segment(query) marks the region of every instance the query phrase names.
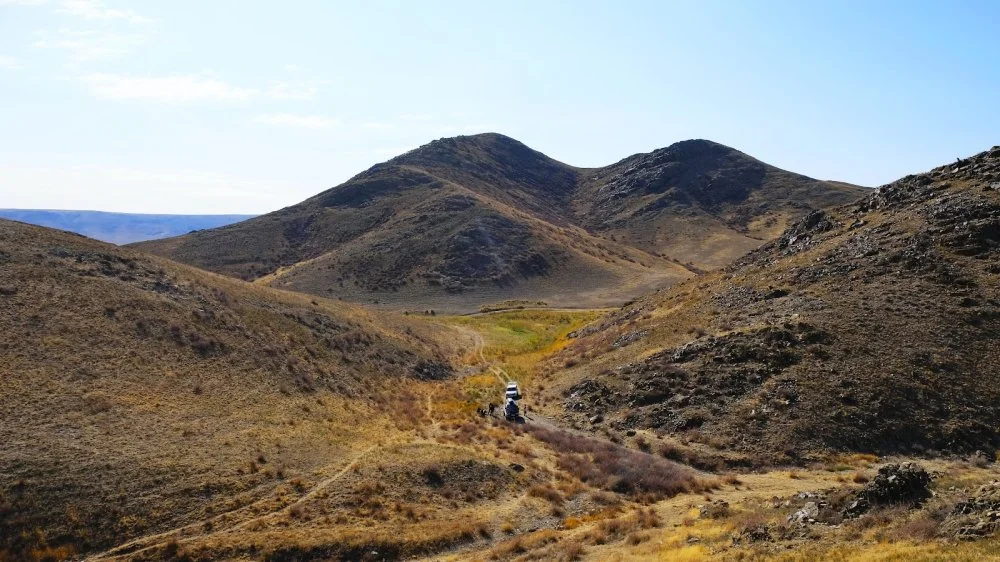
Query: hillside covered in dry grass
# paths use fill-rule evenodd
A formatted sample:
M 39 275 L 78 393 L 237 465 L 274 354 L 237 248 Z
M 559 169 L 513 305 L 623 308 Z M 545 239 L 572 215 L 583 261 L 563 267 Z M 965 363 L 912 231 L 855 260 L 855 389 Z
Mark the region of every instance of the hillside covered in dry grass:
M 903 452 L 994 451 L 1000 444 L 1000 280 L 1000 147 L 887 185 L 856 203 L 808 215 L 779 237 L 725 269 L 641 298 L 586 330 L 548 366 L 556 383 L 549 392 L 579 424 L 653 429 L 696 447 L 724 453 L 735 464 L 797 463 L 825 451 Z
M 659 523 L 641 503 L 722 486 L 716 478 L 659 456 L 556 428 L 525 426 L 476 415 L 475 408 L 499 393 L 504 381 L 492 373 L 475 375 L 483 356 L 469 325 L 490 326 L 486 319 L 407 318 L 245 283 L 62 232 L 3 220 L 0 224 L 0 329 L 5 336 L 0 345 L 0 443 L 0 560 L 268 560 L 395 559 L 506 548 L 505 541 L 543 529 L 548 533 L 536 544 L 549 545 L 566 521 L 621 519 L 616 528 L 644 528 Z M 565 343 L 565 333 L 591 321 L 593 313 L 529 311 L 506 314 L 490 333 L 514 338 L 493 351 L 529 368 L 539 353 Z M 492 390 L 477 396 L 465 390 L 476 377 L 489 379 Z
M 579 372 L 574 361 L 600 360 L 593 335 L 622 319 L 599 311 L 515 310 L 460 317 L 400 317 L 241 282 L 67 234 L 5 221 L 0 224 L 0 302 L 2 323 L 0 420 L 0 560 L 273 560 L 686 560 L 878 560 L 903 556 L 916 560 L 979 560 L 996 554 L 997 464 L 986 454 L 931 461 L 902 473 L 920 477 L 912 496 L 884 486 L 906 460 L 832 451 L 795 457 L 747 449 L 706 427 L 670 433 L 661 426 L 630 423 L 613 408 L 582 410 L 562 390 Z M 523 424 L 478 414 L 476 409 L 499 397 L 510 377 L 523 383 Z M 645 339 L 628 332 L 615 337 L 618 346 L 637 350 Z M 598 431 L 583 431 L 556 419 L 572 403 L 569 421 Z M 759 464 L 797 464 L 762 472 Z M 854 506 L 859 497 L 869 502 L 863 513 Z M 594 410 L 606 416 L 591 425 Z
M 373 415 L 379 390 L 412 381 L 443 378 L 452 372 L 446 358 L 454 352 L 435 341 L 458 341 L 454 336 L 430 338 L 438 328 L 368 312 L 349 305 L 259 287 L 74 235 L 9 221 L 0 221 L 0 444 L 0 559 L 14 560 L 70 553 L 108 547 L 131 537 L 244 507 L 296 481 L 308 481 L 316 471 L 341 460 L 381 422 Z
M 857 199 L 866 191 L 862 188 L 817 180 L 779 170 L 732 149 L 709 141 L 688 141 L 644 155 L 635 155 L 607 168 L 581 169 L 560 163 L 504 135 L 486 134 L 437 140 L 370 169 L 302 203 L 234 225 L 136 245 L 140 249 L 231 276 L 306 293 L 417 310 L 474 311 L 481 305 L 515 298 L 545 301 L 556 306 L 596 307 L 616 304 L 692 276 L 695 269 L 719 267 L 776 235 L 792 219 L 812 210 Z

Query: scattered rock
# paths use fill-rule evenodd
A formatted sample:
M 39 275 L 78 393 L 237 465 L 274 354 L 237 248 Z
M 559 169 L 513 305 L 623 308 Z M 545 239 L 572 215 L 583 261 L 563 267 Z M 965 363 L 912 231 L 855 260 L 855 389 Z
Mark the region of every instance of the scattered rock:
M 922 467 L 913 463 L 907 462 L 902 464 L 892 464 L 881 467 L 876 477 L 859 491 L 854 501 L 850 502 L 844 512 L 844 518 L 853 518 L 865 514 L 873 508 L 883 506 L 895 504 L 904 504 L 917 505 L 925 499 L 932 496 L 928 488 L 931 478 L 928 472 Z
M 735 537 L 733 542 L 737 545 L 745 543 L 752 544 L 752 543 L 771 542 L 774 538 L 768 525 L 763 524 L 749 526 L 744 529 Z
M 788 516 L 788 523 L 800 525 L 815 523 L 816 519 L 819 514 L 819 505 L 815 502 L 807 502 L 802 509 L 799 510 Z
M 699 517 L 704 518 L 717 519 L 727 517 L 730 513 L 730 507 L 728 502 L 721 500 L 716 500 L 711 503 L 699 506 Z
M 942 526 L 944 533 L 961 540 L 975 540 L 993 535 L 1000 527 L 1000 481 L 995 481 L 979 488 L 974 496 L 956 504 Z

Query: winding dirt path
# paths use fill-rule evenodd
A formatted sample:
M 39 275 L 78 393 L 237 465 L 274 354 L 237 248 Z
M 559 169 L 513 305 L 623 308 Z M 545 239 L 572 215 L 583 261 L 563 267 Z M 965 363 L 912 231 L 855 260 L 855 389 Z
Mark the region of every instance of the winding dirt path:
M 289 516 L 292 510 L 312 500 L 356 467 L 361 459 L 381 448 L 383 444 L 376 444 L 353 456 L 350 461 L 330 477 L 323 479 L 294 501 L 276 510 L 261 514 L 254 513 L 254 506 L 263 500 L 200 520 L 165 531 L 136 538 L 99 553 L 89 555 L 83 560 L 90 561 L 122 560 L 162 547 L 168 542 L 185 544 L 205 539 L 212 536 L 221 535 L 240 531 L 257 524 L 264 523 Z M 484 351 L 486 344 L 482 334 L 474 330 L 470 330 L 475 346 L 475 354 L 484 371 L 492 373 L 502 386 L 510 379 L 508 373 L 486 358 Z M 429 394 L 425 396 L 426 404 L 426 415 L 433 429 L 439 429 L 438 421 L 433 416 L 433 397 Z M 544 419 L 543 424 L 554 428 L 560 427 L 550 420 Z M 207 525 L 211 525 L 212 531 L 204 532 Z M 249 518 L 233 522 L 242 516 L 249 516 Z
M 161 546 L 165 540 L 172 539 L 188 532 L 203 529 L 206 523 L 213 524 L 243 511 L 251 511 L 252 504 L 210 518 L 156 534 L 140 537 L 83 559 L 88 561 L 111 560 L 126 556 L 133 556 Z M 196 534 L 176 541 L 181 544 L 205 538 L 212 535 L 231 532 L 243 529 L 252 524 L 264 521 L 288 514 L 292 509 L 314 498 L 320 493 L 353 469 L 361 459 L 381 447 L 383 445 L 375 445 L 354 456 L 351 461 L 335 474 L 319 482 L 303 495 L 293 502 L 277 510 L 241 521 L 235 524 L 213 532 Z
M 485 366 L 485 369 L 495 375 L 500 383 L 505 386 L 510 379 L 510 376 L 502 369 L 495 365 L 486 358 L 484 353 L 485 341 L 481 334 L 477 331 L 473 331 L 473 336 L 476 343 L 476 354 L 481 364 Z

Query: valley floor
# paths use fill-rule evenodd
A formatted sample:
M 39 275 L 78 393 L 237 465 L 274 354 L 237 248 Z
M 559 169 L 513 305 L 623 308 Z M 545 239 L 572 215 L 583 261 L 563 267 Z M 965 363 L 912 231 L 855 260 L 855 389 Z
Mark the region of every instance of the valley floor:
M 469 336 L 462 374 L 444 381 L 417 381 L 389 390 L 375 403 L 356 406 L 351 416 L 329 420 L 354 426 L 338 433 L 338 455 L 323 468 L 294 476 L 275 474 L 276 484 L 267 492 L 172 528 L 163 528 L 83 558 L 87 560 L 381 560 L 385 559 L 482 560 L 971 560 L 1000 559 L 1000 541 L 994 538 L 960 541 L 954 510 L 984 485 L 1000 480 L 1000 467 L 986 459 L 917 460 L 933 474 L 932 497 L 921 507 L 888 506 L 852 520 L 835 516 L 847 500 L 885 464 L 907 461 L 863 455 L 840 456 L 805 468 L 739 473 L 702 471 L 666 460 L 664 443 L 656 435 L 608 430 L 593 432 L 566 427 L 560 419 L 561 403 L 543 391 L 552 372 L 543 360 L 567 344 L 572 333 L 597 317 L 600 311 L 538 310 L 506 311 L 469 316 L 427 318 L 428 322 L 457 326 Z M 490 401 L 498 402 L 507 379 L 521 382 L 528 407 L 523 425 L 476 413 Z M 37 551 L 35 559 L 60 558 L 72 551 Z M 250 470 L 274 471 L 263 457 Z M 810 505 L 823 507 L 825 515 L 810 512 Z

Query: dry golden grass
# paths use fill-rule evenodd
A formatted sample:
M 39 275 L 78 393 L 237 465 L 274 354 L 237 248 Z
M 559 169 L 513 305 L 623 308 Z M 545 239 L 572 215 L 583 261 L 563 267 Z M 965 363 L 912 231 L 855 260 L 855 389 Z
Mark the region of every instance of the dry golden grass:
M 0 224 L 1 327 L 18 337 L 0 344 L 0 359 L 13 375 L 3 380 L 0 413 L 20 424 L 0 426 L 0 532 L 4 550 L 0 560 L 55 559 L 121 546 L 110 553 L 133 559 L 354 559 L 376 550 L 388 558 L 560 560 L 736 559 L 972 560 L 997 556 L 995 539 L 972 544 L 939 544 L 931 521 L 917 514 L 872 518 L 870 523 L 818 529 L 816 541 L 734 546 L 732 538 L 750 524 L 782 525 L 789 510 L 768 505 L 798 492 L 857 486 L 878 459 L 863 455 L 816 457 L 789 479 L 789 470 L 724 476 L 706 487 L 687 479 L 687 470 L 661 472 L 661 448 L 690 461 L 713 447 L 709 442 L 661 440 L 648 433 L 626 442 L 655 456 L 598 439 L 584 447 L 537 439 L 521 426 L 479 417 L 474 410 L 500 389 L 494 371 L 437 381 L 421 362 L 442 361 L 517 372 L 532 400 L 558 377 L 547 358 L 565 356 L 566 336 L 596 318 L 597 312 L 521 311 L 460 318 L 401 318 L 246 284 L 65 235 Z M 938 490 L 969 489 L 998 475 L 994 466 L 937 462 Z M 709 500 L 684 490 L 705 491 L 731 505 L 716 517 L 700 517 L 698 506 Z M 650 490 L 635 468 L 644 466 L 667 486 Z M 567 455 L 604 471 L 591 479 Z M 145 332 L 134 321 L 146 318 Z
M 238 519 L 283 508 L 341 469 L 360 451 L 401 431 L 388 398 L 400 382 L 435 373 L 433 365 L 446 363 L 463 339 L 449 328 L 371 312 L 349 305 L 255 286 L 64 233 L 0 221 L 0 330 L 5 336 L 0 348 L 0 415 L 6 423 L 0 424 L 0 550 L 15 558 L 68 548 L 88 553 L 132 538 L 202 523 L 221 528 Z M 405 420 L 412 408 L 397 408 Z

